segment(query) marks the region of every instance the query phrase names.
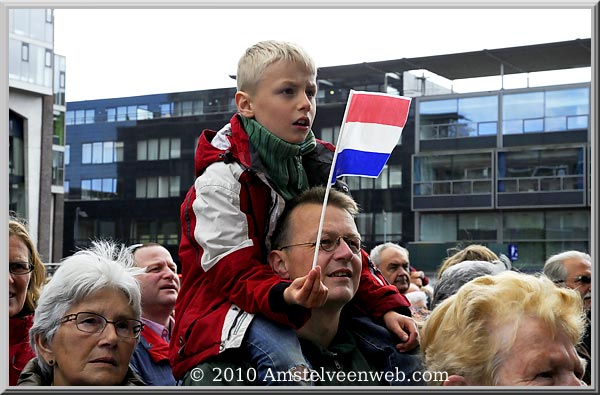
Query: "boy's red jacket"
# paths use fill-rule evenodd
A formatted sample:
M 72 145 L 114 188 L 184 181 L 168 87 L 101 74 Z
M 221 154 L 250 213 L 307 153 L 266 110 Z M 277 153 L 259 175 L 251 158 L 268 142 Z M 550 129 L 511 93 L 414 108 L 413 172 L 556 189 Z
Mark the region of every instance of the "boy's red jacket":
M 290 282 L 275 275 L 265 259 L 270 247 L 269 240 L 285 204 L 284 199 L 270 186 L 257 154 L 253 152 L 237 113 L 220 132 L 204 130 L 199 140 L 195 158 L 196 179 L 180 208 L 182 231 L 179 253 L 182 269 L 182 282 L 175 309 L 175 322 L 170 347 L 170 358 L 175 378 L 180 380 L 186 372 L 205 360 L 227 349 L 239 347 L 254 313 L 260 313 L 271 320 L 297 328 L 301 327 L 310 318 L 310 310 L 300 306 L 287 306 L 283 299 L 283 292 Z M 409 301 L 398 292 L 396 287 L 387 283 L 369 263 L 368 255 L 363 251 L 363 267 L 359 289 L 353 301 L 355 309 L 378 319 L 390 309 L 408 315 Z M 334 148 L 331 144 L 317 140 L 317 147 L 302 158 L 310 185 L 325 185 L 329 174 Z

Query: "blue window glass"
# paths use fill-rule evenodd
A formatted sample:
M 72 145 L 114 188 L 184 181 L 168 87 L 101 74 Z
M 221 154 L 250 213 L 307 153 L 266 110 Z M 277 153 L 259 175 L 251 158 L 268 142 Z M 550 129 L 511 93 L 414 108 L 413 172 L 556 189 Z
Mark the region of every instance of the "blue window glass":
M 497 121 L 498 113 L 497 96 L 487 96 L 485 97 L 481 97 L 461 98 L 458 103 L 459 117 L 458 122 L 472 122 L 493 121 Z
M 581 116 L 572 116 L 567 118 L 567 129 L 571 130 L 572 129 L 584 129 L 588 128 L 588 121 L 589 117 L 587 115 L 583 115 Z
M 88 164 L 92 162 L 92 144 L 90 143 L 84 143 L 86 144 L 82 144 L 82 164 Z
M 85 110 L 76 110 L 75 113 L 75 124 L 84 124 L 85 120 Z
M 574 89 L 551 91 L 546 92 L 546 117 L 577 115 L 587 115 L 589 112 L 589 97 L 587 88 L 581 88 L 579 89 Z
M 94 123 L 95 119 L 95 110 L 93 109 L 89 109 L 91 110 L 85 110 L 85 122 L 86 124 L 90 124 Z
M 106 193 L 110 193 L 114 192 L 113 189 L 113 179 L 109 178 L 105 178 L 103 179 L 102 180 L 102 192 Z
M 117 121 L 125 121 L 127 117 L 127 107 L 123 106 L 117 108 Z
M 116 109 L 114 108 L 107 108 L 107 120 L 108 122 L 112 122 L 116 121 Z
M 82 191 L 87 191 L 91 190 L 91 180 L 87 179 L 89 180 L 81 180 L 81 187 Z
M 92 191 L 97 192 L 103 191 L 102 190 L 102 179 L 92 179 Z
M 101 142 L 94 142 L 92 145 L 92 163 L 102 163 L 103 155 L 103 143 Z
M 524 120 L 541 120 L 544 116 L 544 92 L 530 92 L 528 93 L 511 94 L 503 96 L 503 126 L 502 130 L 503 134 L 523 133 L 524 129 Z
M 161 117 L 164 117 L 172 115 L 172 103 L 162 103 L 164 104 L 160 104 L 160 107 Z
M 540 132 L 544 131 L 544 120 L 542 119 L 525 119 L 527 120 L 523 120 L 523 132 Z
M 458 111 L 458 104 L 457 99 L 448 99 L 446 100 L 426 101 L 420 102 L 420 109 L 419 113 L 422 115 L 429 114 L 456 114 Z
M 75 122 L 75 115 L 74 111 L 66 111 L 65 118 L 66 125 L 73 125 Z

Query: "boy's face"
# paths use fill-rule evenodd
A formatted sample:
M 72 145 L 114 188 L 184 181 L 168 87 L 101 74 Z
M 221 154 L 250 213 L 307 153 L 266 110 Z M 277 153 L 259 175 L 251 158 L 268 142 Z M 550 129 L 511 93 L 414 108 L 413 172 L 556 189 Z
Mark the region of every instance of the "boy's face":
M 311 128 L 316 112 L 316 93 L 317 89 L 316 76 L 306 70 L 299 64 L 288 61 L 277 61 L 266 68 L 261 79 L 252 94 L 241 91 L 236 94 L 236 100 L 239 112 L 249 118 L 254 118 L 276 136 L 290 143 L 300 143 L 304 141 Z

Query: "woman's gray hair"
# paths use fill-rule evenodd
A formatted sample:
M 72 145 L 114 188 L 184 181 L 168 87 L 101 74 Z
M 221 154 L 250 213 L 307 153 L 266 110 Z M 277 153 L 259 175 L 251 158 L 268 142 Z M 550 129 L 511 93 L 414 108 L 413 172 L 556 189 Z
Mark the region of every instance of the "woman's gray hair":
M 52 374 L 52 368 L 40 356 L 34 339 L 37 334 L 50 345 L 60 325 L 60 321 L 71 307 L 85 300 L 99 291 L 109 288 L 121 290 L 128 299 L 130 305 L 133 309 L 135 319 L 141 319 L 141 297 L 139 285 L 135 276 L 143 273 L 143 269 L 134 267 L 131 251 L 125 246 L 104 240 L 93 241 L 90 248 L 77 251 L 74 255 L 64 259 L 50 281 L 45 286 L 40 296 L 34 317 L 34 322 L 29 333 L 31 346 L 38 356 L 38 363 L 43 372 L 47 374 Z
M 435 285 L 431 305 L 431 310 L 444 300 L 453 295 L 466 283 L 478 277 L 486 275 L 494 275 L 511 269 L 504 262 L 498 261 L 490 262 L 486 261 L 463 261 L 447 268 L 442 274 Z

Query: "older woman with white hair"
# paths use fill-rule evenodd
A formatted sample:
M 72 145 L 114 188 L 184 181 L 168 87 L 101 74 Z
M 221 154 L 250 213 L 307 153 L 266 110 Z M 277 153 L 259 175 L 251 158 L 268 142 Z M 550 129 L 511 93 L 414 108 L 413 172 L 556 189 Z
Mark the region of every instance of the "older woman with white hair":
M 134 268 L 131 262 L 132 256 L 125 246 L 116 245 L 106 241 L 97 241 L 88 249 L 79 251 L 63 261 L 50 282 L 45 286 L 39 299 L 30 333 L 30 343 L 37 356 L 26 365 L 19 379 L 18 385 L 90 386 L 145 385 L 129 367 L 130 358 L 138 341 L 143 325 L 141 321 L 141 299 L 139 287 L 134 275 L 139 274 L 140 269 Z
M 575 351 L 583 330 L 584 320 L 580 297 L 575 291 L 557 287 L 544 276 L 539 277 L 508 271 L 497 274 L 479 277 L 465 284 L 454 294 L 435 307 L 426 322 L 421 333 L 421 347 L 427 369 L 436 379 L 428 383 L 433 385 L 466 386 L 581 386 L 585 364 Z

